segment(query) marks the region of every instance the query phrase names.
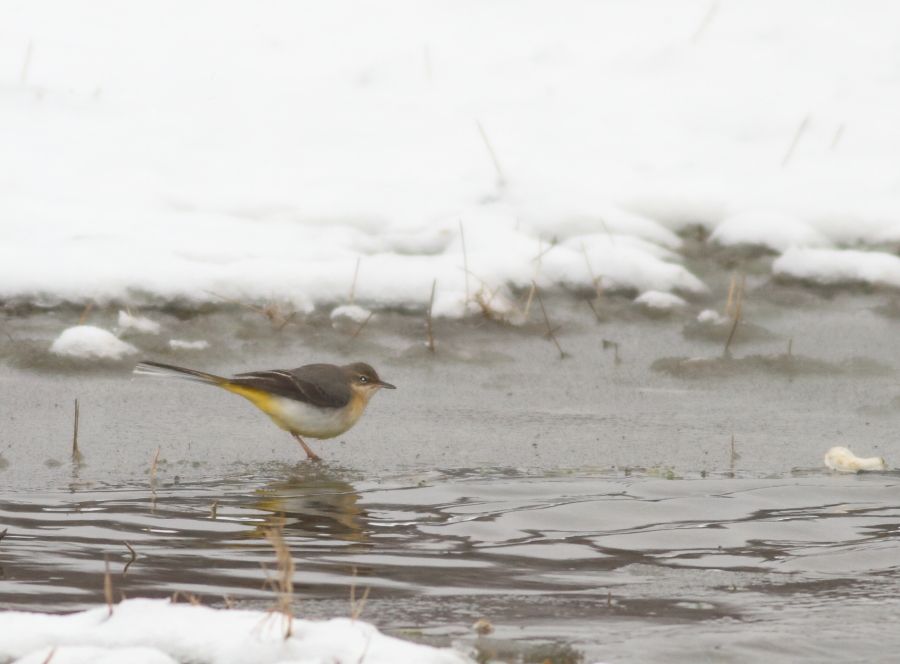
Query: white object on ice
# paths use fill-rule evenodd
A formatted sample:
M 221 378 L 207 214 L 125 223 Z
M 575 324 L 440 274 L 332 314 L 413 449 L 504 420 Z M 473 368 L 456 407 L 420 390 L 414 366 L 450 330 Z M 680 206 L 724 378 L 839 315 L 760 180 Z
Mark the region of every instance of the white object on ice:
M 882 284 L 900 288 L 900 258 L 889 253 L 851 250 L 804 249 L 791 249 L 774 261 L 772 268 L 774 274 L 826 284 L 862 283 L 875 285 Z
M 209 347 L 209 342 L 205 340 L 201 340 L 191 341 L 175 339 L 170 339 L 168 345 L 174 350 L 203 350 Z
M 658 291 L 647 291 L 635 298 L 634 303 L 654 309 L 666 310 L 686 306 L 687 302 L 682 298 L 674 294 Z
M 161 327 L 159 323 L 143 316 L 135 316 L 121 309 L 118 314 L 118 328 L 121 330 L 131 330 L 143 333 L 152 334 L 158 334 Z
M 697 319 L 698 322 L 712 325 L 721 325 L 727 323 L 730 319 L 716 311 L 712 309 L 705 309 L 698 314 Z
M 371 311 L 355 304 L 339 305 L 331 311 L 330 316 L 332 320 L 343 318 L 349 319 L 355 322 L 362 323 L 372 315 Z
M 831 244 L 825 236 L 808 224 L 786 214 L 772 211 L 754 211 L 737 214 L 726 219 L 713 231 L 710 237 L 711 241 L 724 246 L 751 245 L 764 247 L 780 253 L 792 247 L 827 247 Z
M 337 618 L 325 621 L 293 620 L 292 637 L 285 639 L 283 618 L 281 614 L 247 610 L 222 610 L 185 604 L 172 604 L 167 600 L 129 599 L 115 605 L 112 616 L 105 606 L 69 615 L 59 615 L 10 611 L 0 612 L 0 659 L 40 664 L 46 660 L 51 648 L 56 647 L 52 664 L 71 664 L 102 661 L 136 664 L 166 664 L 189 661 L 213 664 L 247 664 L 359 662 L 370 664 L 470 664 L 471 660 L 456 651 L 416 644 L 382 634 L 371 624 L 347 618 Z
M 86 325 L 80 325 L 65 329 L 51 346 L 50 351 L 55 354 L 69 357 L 119 359 L 127 355 L 137 353 L 137 349 L 130 344 L 121 340 L 110 332 L 99 327 Z
M 856 472 L 862 470 L 886 470 L 887 466 L 883 458 L 877 457 L 862 458 L 855 455 L 846 447 L 837 446 L 829 449 L 824 458 L 825 465 L 830 469 L 842 472 Z

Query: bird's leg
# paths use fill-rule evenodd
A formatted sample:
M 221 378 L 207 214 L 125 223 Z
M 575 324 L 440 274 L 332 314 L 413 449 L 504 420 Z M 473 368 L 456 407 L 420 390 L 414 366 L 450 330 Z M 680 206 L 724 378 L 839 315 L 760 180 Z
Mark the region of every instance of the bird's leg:
M 321 462 L 321 459 L 307 444 L 298 434 L 292 433 L 293 437 L 298 441 L 306 453 L 308 457 L 308 459 L 314 462 Z

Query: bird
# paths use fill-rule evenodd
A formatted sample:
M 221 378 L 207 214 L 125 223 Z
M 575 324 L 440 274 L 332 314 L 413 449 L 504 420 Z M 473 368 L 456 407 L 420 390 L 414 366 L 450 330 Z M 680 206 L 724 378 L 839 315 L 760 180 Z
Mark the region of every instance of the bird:
M 318 462 L 322 460 L 309 446 L 303 438 L 326 439 L 335 437 L 350 429 L 360 418 L 373 395 L 382 388 L 397 389 L 394 385 L 381 380 L 374 368 L 363 362 L 339 365 L 321 363 L 311 364 L 288 370 L 265 370 L 237 374 L 228 378 L 192 369 L 150 361 L 141 361 L 135 367 L 133 373 L 137 375 L 182 379 L 217 386 L 247 399 L 271 418 L 276 425 L 290 433 L 301 445 L 309 461 Z

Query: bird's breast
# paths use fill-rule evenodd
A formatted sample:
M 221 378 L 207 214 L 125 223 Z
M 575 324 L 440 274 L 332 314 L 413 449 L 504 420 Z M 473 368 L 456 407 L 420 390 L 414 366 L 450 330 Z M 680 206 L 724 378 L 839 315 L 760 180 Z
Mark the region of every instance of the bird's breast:
M 337 436 L 346 431 L 353 426 L 365 410 L 366 400 L 354 396 L 346 406 L 339 408 L 322 408 L 299 401 L 282 397 L 272 397 L 272 408 L 268 411 L 273 420 L 281 427 L 299 435 L 321 439 Z

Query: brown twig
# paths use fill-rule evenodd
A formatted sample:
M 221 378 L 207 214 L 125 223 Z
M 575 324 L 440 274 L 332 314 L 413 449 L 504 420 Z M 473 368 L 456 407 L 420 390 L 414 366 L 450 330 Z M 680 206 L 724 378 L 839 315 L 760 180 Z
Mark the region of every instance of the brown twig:
M 364 609 L 367 599 L 369 595 L 370 587 L 367 586 L 364 590 L 362 597 L 358 600 L 356 598 L 355 585 L 355 581 L 357 577 L 357 569 L 354 565 L 352 569 L 352 579 L 350 589 L 350 597 L 351 619 L 355 621 L 360 617 Z
M 2 541 L 4 539 L 8 532 L 8 528 L 4 528 L 1 532 L 0 530 L 0 541 Z
M 426 344 L 430 352 L 435 353 L 435 344 L 433 330 L 433 320 L 432 315 L 436 286 L 436 278 L 432 285 L 429 303 L 426 313 L 426 326 L 427 342 Z
M 724 348 L 724 357 L 730 357 L 730 347 L 741 319 L 743 297 L 745 282 L 745 277 L 742 277 L 738 288 L 735 300 L 734 308 L 733 323 Z
M 374 312 L 370 312 L 368 315 L 357 328 L 354 333 L 350 336 L 351 341 L 356 339 L 366 326 L 372 318 L 374 316 Z
M 123 541 L 124 544 L 130 552 L 131 556 L 130 560 L 125 564 L 122 574 L 124 576 L 126 575 L 130 566 L 135 562 L 137 557 L 135 549 L 127 541 Z
M 210 507 L 210 518 L 214 521 L 217 517 L 218 500 L 214 500 Z
M 79 412 L 80 412 L 78 399 L 74 399 L 74 423 L 73 432 L 72 455 L 72 460 L 77 463 L 81 461 L 82 456 L 79 450 L 78 442 L 79 420 Z
M 560 359 L 568 358 L 568 354 L 564 352 L 559 343 L 555 334 L 555 332 L 558 328 L 553 328 L 551 324 L 545 308 L 540 290 L 536 286 L 535 282 L 532 282 L 535 287 L 535 291 L 542 314 L 547 327 L 547 331 L 546 335 L 555 345 L 560 355 Z
M 285 640 L 291 637 L 293 624 L 293 608 L 292 610 L 294 564 L 290 550 L 283 537 L 283 527 L 270 527 L 265 530 L 265 535 L 275 550 L 279 573 L 277 588 L 278 600 L 275 610 L 282 614 L 285 627 L 284 636 Z
M 590 298 L 586 298 L 585 301 L 591 310 L 597 322 L 602 322 L 603 320 L 600 314 L 597 310 Z
M 528 295 L 524 309 L 523 316 L 526 321 L 529 319 L 530 314 L 530 310 L 536 290 L 536 284 L 534 280 L 532 280 L 532 284 L 530 289 Z
M 94 303 L 91 299 L 85 306 L 79 318 L 78 325 L 83 325 L 87 320 L 94 306 Z

